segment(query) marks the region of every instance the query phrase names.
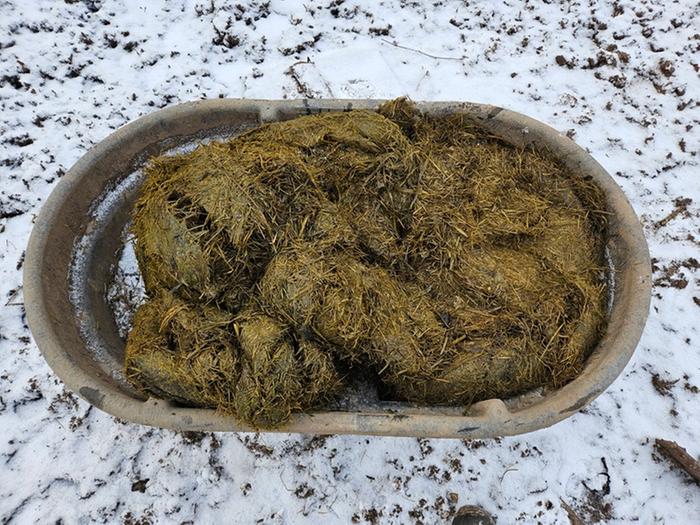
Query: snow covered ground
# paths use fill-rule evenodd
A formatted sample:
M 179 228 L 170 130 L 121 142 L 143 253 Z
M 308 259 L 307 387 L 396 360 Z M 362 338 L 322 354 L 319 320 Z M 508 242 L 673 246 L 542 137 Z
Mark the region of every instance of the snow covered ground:
M 280 524 L 347 523 L 447 523 L 456 506 L 477 503 L 496 515 L 499 523 L 567 523 L 566 503 L 587 522 L 692 524 L 700 522 L 700 488 L 656 456 L 653 438 L 671 438 L 700 456 L 700 218 L 700 179 L 698 174 L 700 9 L 695 1 L 577 1 L 563 3 L 507 0 L 503 2 L 317 0 L 225 3 L 220 1 L 0 0 L 0 523 L 265 523 Z M 126 424 L 98 411 L 63 388 L 31 340 L 24 316 L 21 273 L 24 249 L 36 212 L 59 179 L 86 150 L 121 125 L 166 105 L 199 98 L 394 97 L 403 94 L 418 100 L 468 100 L 506 106 L 564 130 L 606 167 L 628 195 L 643 222 L 654 260 L 654 293 L 648 325 L 632 362 L 610 389 L 579 414 L 551 428 L 523 436 L 485 441 L 436 440 L 259 434 L 184 434 Z

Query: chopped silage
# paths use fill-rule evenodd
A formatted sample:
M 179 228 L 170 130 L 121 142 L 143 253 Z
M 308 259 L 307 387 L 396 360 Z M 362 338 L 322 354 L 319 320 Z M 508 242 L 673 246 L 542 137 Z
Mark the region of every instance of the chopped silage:
M 127 345 L 126 374 L 141 388 L 188 405 L 216 407 L 262 429 L 283 424 L 293 412 L 311 410 L 337 394 L 355 370 L 373 368 L 390 398 L 432 404 L 467 404 L 483 398 L 513 396 L 538 386 L 561 386 L 577 375 L 604 326 L 606 295 L 604 273 L 605 216 L 602 192 L 593 184 L 566 170 L 545 154 L 511 147 L 487 134 L 462 114 L 434 118 L 420 114 L 410 102 L 400 99 L 383 105 L 378 112 L 356 111 L 309 116 L 263 126 L 223 143 L 207 144 L 188 154 L 154 159 L 146 170 L 146 180 L 134 213 L 136 252 L 150 299 L 137 314 Z

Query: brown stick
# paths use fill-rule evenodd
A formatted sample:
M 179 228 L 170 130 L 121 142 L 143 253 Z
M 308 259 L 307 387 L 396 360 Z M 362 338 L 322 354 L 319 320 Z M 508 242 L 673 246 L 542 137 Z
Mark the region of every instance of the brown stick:
M 688 206 L 692 203 L 692 199 L 679 197 L 674 200 L 675 209 L 665 217 L 653 224 L 655 231 L 667 224 L 677 216 L 682 213 L 688 213 Z
M 661 439 L 655 439 L 655 448 L 664 456 L 680 467 L 698 483 L 700 484 L 700 463 L 689 454 L 688 454 L 686 450 L 675 442 Z
M 301 80 L 294 67 L 301 64 L 312 63 L 310 62 L 299 61 L 291 65 L 284 73 L 292 78 L 295 84 L 295 86 L 299 94 L 303 95 L 306 98 L 311 99 L 315 98 L 315 94 L 311 90 L 306 83 Z

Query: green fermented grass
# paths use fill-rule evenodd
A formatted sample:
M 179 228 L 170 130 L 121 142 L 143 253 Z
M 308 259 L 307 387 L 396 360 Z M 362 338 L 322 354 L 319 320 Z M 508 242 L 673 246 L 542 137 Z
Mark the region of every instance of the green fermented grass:
M 374 368 L 385 392 L 394 399 L 433 404 L 466 404 L 489 397 L 509 397 L 539 386 L 559 387 L 577 375 L 605 325 L 606 299 L 604 252 L 606 225 L 603 195 L 596 185 L 564 169 L 544 153 L 510 147 L 485 132 L 463 114 L 428 118 L 403 98 L 384 104 L 378 112 L 362 111 L 320 114 L 262 126 L 228 141 L 201 146 L 190 154 L 152 159 L 133 217 L 136 251 L 150 299 L 138 312 L 127 345 L 126 374 L 138 387 L 192 406 L 215 407 L 261 429 L 282 425 L 294 412 L 314 409 L 342 391 L 344 379 L 358 369 Z

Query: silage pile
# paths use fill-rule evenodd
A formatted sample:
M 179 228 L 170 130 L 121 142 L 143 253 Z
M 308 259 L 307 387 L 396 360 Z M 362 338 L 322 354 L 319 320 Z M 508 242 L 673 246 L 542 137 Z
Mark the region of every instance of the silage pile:
M 383 105 L 378 112 L 356 111 L 309 116 L 262 126 L 223 143 L 207 144 L 188 154 L 153 159 L 132 219 L 137 255 L 150 300 L 138 310 L 127 344 L 126 372 L 136 387 L 190 406 L 215 407 L 256 427 L 267 428 L 283 424 L 293 412 L 314 409 L 340 393 L 347 379 L 359 370 L 376 373 L 386 398 L 433 404 L 467 404 L 483 398 L 512 396 L 539 386 L 561 386 L 576 376 L 604 327 L 606 298 L 604 253 L 605 217 L 602 193 L 594 184 L 568 172 L 544 154 L 513 148 L 488 135 L 463 115 L 431 117 L 420 114 L 409 101 L 401 99 Z

